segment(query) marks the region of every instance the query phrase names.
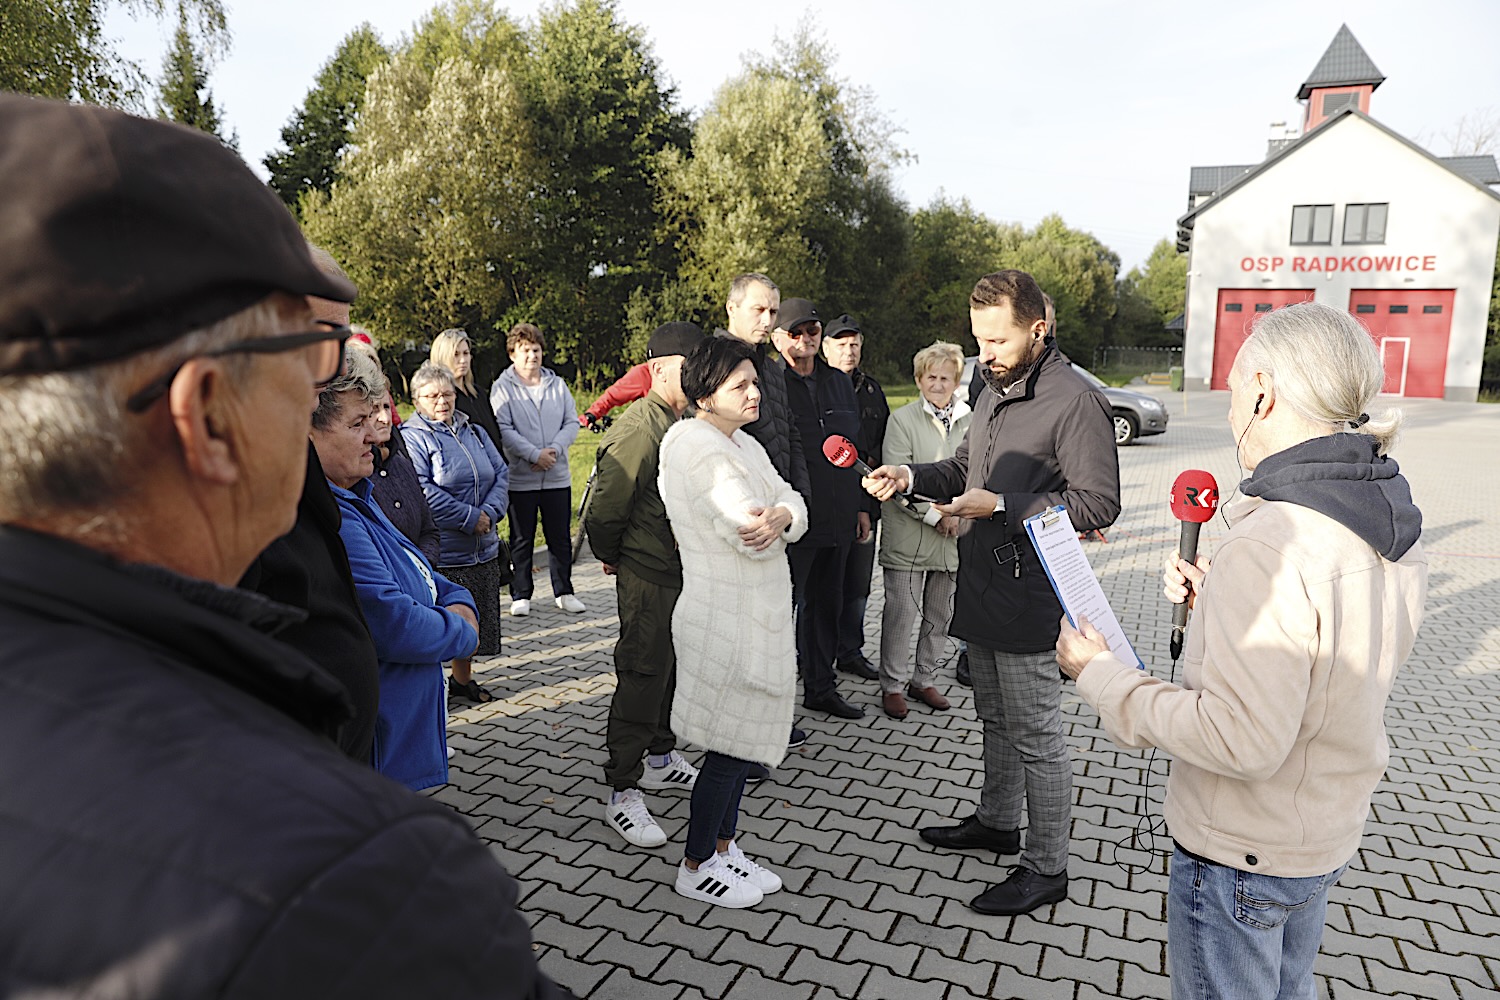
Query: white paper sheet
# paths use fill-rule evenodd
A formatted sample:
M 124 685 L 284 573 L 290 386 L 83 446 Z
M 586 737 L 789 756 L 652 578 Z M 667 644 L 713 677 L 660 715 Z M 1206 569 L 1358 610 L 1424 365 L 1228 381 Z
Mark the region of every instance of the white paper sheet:
M 1053 587 L 1071 623 L 1076 627 L 1080 618 L 1086 618 L 1105 638 L 1111 649 L 1122 662 L 1144 669 L 1144 665 L 1133 649 L 1107 599 L 1081 545 L 1065 507 L 1055 506 L 1022 522 Z

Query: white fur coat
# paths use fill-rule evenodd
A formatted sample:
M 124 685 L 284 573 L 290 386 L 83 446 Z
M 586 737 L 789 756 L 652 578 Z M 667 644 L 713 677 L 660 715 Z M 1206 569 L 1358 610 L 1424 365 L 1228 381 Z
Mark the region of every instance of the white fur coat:
M 742 430 L 729 437 L 702 419 L 677 422 L 664 437 L 660 450 L 659 485 L 683 563 L 683 588 L 671 620 L 678 672 L 671 721 L 675 735 L 718 753 L 775 767 L 784 759 L 794 709 L 796 676 L 795 632 L 786 544 L 801 537 L 807 529 L 807 511 L 801 496 L 778 475 L 761 445 Z M 751 520 L 751 508 L 783 506 L 792 512 L 792 525 L 768 548 L 757 553 L 739 540 L 737 529 Z

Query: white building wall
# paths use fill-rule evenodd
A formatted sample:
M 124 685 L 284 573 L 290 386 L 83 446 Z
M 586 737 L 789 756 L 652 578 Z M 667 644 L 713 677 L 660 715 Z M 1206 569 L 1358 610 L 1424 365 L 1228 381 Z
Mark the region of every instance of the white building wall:
M 1207 388 L 1212 371 L 1218 294 L 1220 288 L 1312 288 L 1319 302 L 1347 311 L 1351 289 L 1455 289 L 1444 397 L 1473 400 L 1477 394 L 1500 222 L 1500 201 L 1362 119 L 1348 115 L 1324 126 L 1291 154 L 1196 216 L 1190 257 L 1184 361 L 1188 387 Z M 1345 206 L 1366 203 L 1389 203 L 1385 243 L 1378 245 L 1342 245 Z M 1292 206 L 1308 204 L 1335 205 L 1333 243 L 1324 247 L 1290 244 Z M 1312 258 L 1338 257 L 1337 270 L 1309 270 L 1306 264 Z M 1399 258 L 1400 270 L 1376 271 L 1373 262 L 1376 258 Z M 1350 263 L 1357 268 L 1365 257 L 1372 259 L 1372 270 L 1344 270 Z

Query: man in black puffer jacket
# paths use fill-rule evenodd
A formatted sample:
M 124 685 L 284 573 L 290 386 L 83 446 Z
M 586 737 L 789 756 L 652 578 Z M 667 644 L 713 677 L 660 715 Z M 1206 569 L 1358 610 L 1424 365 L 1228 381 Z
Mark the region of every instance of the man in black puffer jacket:
M 765 274 L 747 273 L 734 278 L 725 304 L 729 328 L 716 330 L 716 335 L 734 337 L 757 348 L 755 361 L 762 399 L 760 418 L 745 428 L 765 449 L 775 469 L 807 502 L 811 503 L 811 490 L 802 439 L 790 410 L 785 371 L 773 350 L 769 356 L 764 348 L 777 324 L 780 307 L 780 290 Z
M 319 665 L 273 637 L 306 613 L 234 586 L 256 555 L 295 521 L 317 386 L 340 372 L 346 329 L 317 329 L 307 296 L 350 302 L 354 286 L 316 268 L 293 218 L 232 151 L 199 130 L 56 102 L 0 95 L 0 406 L 8 431 L 0 441 L 0 997 L 319 1000 L 423 997 L 549 1000 L 571 996 L 538 970 L 528 926 L 516 909 L 517 887 L 457 813 L 408 791 L 339 753 L 333 737 L 352 710 L 345 688 Z

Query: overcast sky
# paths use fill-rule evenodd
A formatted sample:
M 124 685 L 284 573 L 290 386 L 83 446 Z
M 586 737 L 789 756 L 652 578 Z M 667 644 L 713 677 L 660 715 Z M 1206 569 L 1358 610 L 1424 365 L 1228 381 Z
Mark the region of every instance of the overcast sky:
M 1257 3 L 1072 0 L 897 3 L 886 0 L 759 0 L 752 4 L 620 0 L 623 18 L 644 28 L 683 108 L 702 110 L 748 52 L 773 54 L 809 9 L 838 55 L 837 72 L 855 86 L 869 89 L 915 161 L 899 169 L 898 185 L 912 206 L 927 205 L 939 191 L 968 200 L 991 218 L 1031 225 L 1052 211 L 1114 248 L 1127 268 L 1140 262 L 1185 212 L 1189 166 L 1258 162 L 1273 121 L 1300 125 L 1301 109 L 1294 94 L 1345 21 L 1388 81 L 1373 96 L 1371 115 L 1443 156 L 1450 151 L 1441 136 L 1464 115 L 1500 116 L 1500 0 L 1261 0 Z M 345 34 L 367 19 L 387 42 L 397 40 L 432 4 L 426 0 L 228 0 L 233 50 L 212 72 L 213 97 L 253 167 L 280 142 L 279 132 Z M 109 25 L 123 52 L 157 75 L 170 24 L 114 16 Z M 517 0 L 506 7 L 520 21 L 535 17 L 538 0 Z

